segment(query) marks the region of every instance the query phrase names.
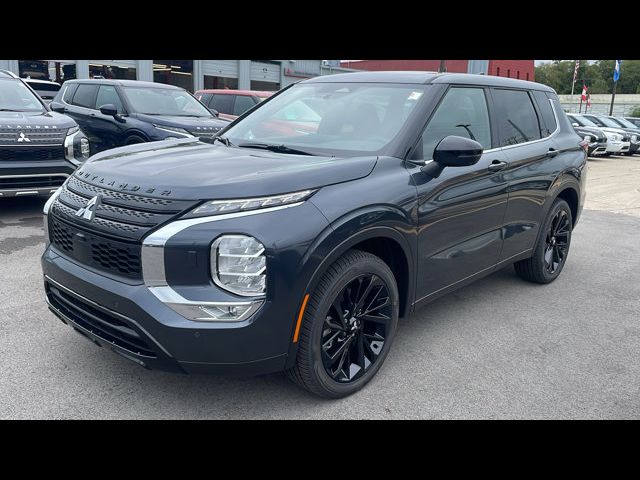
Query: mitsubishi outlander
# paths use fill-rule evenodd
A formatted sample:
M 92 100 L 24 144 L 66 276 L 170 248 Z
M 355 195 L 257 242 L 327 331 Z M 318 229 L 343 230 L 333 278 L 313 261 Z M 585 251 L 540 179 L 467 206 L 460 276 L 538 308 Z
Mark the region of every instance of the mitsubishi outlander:
M 559 276 L 567 261 L 573 232 L 582 210 L 585 193 L 587 143 L 575 133 L 553 90 L 537 83 L 488 76 L 413 72 L 361 72 L 312 78 L 295 84 L 265 100 L 209 140 L 185 138 L 121 147 L 93 156 L 66 181 L 44 208 L 49 243 L 42 257 L 46 297 L 52 312 L 86 338 L 145 367 L 184 372 L 215 372 L 253 374 L 286 371 L 292 380 L 317 395 L 334 398 L 346 396 L 363 387 L 380 369 L 392 346 L 398 321 L 438 297 L 513 264 L 518 275 L 528 281 L 547 285 Z

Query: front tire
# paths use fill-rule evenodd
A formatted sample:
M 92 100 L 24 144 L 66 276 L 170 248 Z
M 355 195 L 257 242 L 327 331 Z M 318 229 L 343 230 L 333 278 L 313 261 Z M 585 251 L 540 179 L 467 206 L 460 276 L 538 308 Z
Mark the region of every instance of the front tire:
M 299 344 L 295 366 L 286 373 L 296 383 L 314 394 L 330 398 L 339 398 L 347 396 L 361 389 L 379 370 L 387 355 L 395 335 L 399 313 L 399 296 L 395 277 L 386 263 L 373 254 L 351 249 L 330 266 L 309 298 L 300 329 Z
M 147 141 L 146 139 L 136 134 L 128 136 L 125 142 L 125 145 L 131 145 L 135 144 L 144 143 Z
M 573 222 L 571 209 L 566 201 L 558 198 L 553 204 L 544 222 L 533 254 L 530 258 L 513 263 L 516 273 L 522 278 L 531 282 L 545 284 L 552 282 L 559 276 L 565 264 L 569 251 Z

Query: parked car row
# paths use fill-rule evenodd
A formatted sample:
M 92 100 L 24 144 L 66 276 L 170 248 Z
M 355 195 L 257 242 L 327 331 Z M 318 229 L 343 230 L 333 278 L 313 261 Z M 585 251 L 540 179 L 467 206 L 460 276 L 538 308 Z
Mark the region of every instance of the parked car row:
M 91 155 L 113 148 L 152 141 L 183 138 L 211 139 L 233 120 L 273 93 L 260 91 L 202 90 L 196 97 L 184 89 L 174 86 L 144 81 L 98 79 L 68 80 L 62 87 L 56 82 L 20 78 L 11 72 L 2 70 L 0 74 L 0 189 L 0 197 L 31 195 L 48 195 L 61 185 L 73 170 Z M 217 105 L 224 111 L 221 115 L 216 109 Z
M 593 156 L 618 154 L 627 155 L 632 155 L 636 153 L 640 150 L 640 127 L 625 118 L 590 114 L 579 114 L 569 113 L 568 117 L 572 123 L 575 131 L 587 141 L 589 145 L 588 155 Z

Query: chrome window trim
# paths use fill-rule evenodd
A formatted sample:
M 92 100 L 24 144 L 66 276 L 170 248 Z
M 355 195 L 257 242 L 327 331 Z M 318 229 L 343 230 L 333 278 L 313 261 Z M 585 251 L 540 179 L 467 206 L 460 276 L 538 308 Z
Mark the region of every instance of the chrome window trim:
M 560 131 L 560 124 L 557 111 L 553 103 L 552 99 L 548 99 L 551 105 L 555 120 L 556 120 L 556 129 L 550 134 L 542 138 L 526 142 L 498 147 L 482 151 L 484 153 L 490 153 L 496 151 L 505 150 L 522 146 L 536 143 L 544 141 L 549 139 L 557 135 Z

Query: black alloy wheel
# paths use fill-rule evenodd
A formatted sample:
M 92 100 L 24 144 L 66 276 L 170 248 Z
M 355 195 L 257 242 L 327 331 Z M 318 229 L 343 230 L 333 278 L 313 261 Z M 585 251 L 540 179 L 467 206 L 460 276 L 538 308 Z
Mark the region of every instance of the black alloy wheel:
M 517 274 L 527 281 L 544 284 L 552 282 L 559 276 L 567 260 L 571 239 L 573 223 L 572 211 L 567 202 L 561 198 L 557 198 L 551 207 L 544 222 L 542 223 L 537 243 L 530 257 L 514 263 L 514 267 Z
M 544 255 L 545 269 L 549 275 L 553 275 L 563 264 L 566 258 L 568 251 L 568 246 L 570 231 L 570 218 L 564 210 L 559 210 L 553 218 L 546 234 Z
M 399 295 L 396 279 L 390 268 L 382 259 L 370 253 L 351 249 L 329 266 L 309 296 L 299 330 L 299 339 L 294 366 L 287 371 L 288 376 L 297 384 L 317 395 L 330 398 L 341 398 L 356 392 L 374 377 L 388 355 L 396 330 L 399 314 Z
M 323 365 L 328 375 L 335 381 L 345 383 L 354 381 L 361 377 L 378 359 L 384 345 L 392 313 L 392 308 L 389 290 L 381 278 L 373 274 L 365 274 L 357 277 L 339 292 L 326 315 L 324 322 L 321 340 Z

